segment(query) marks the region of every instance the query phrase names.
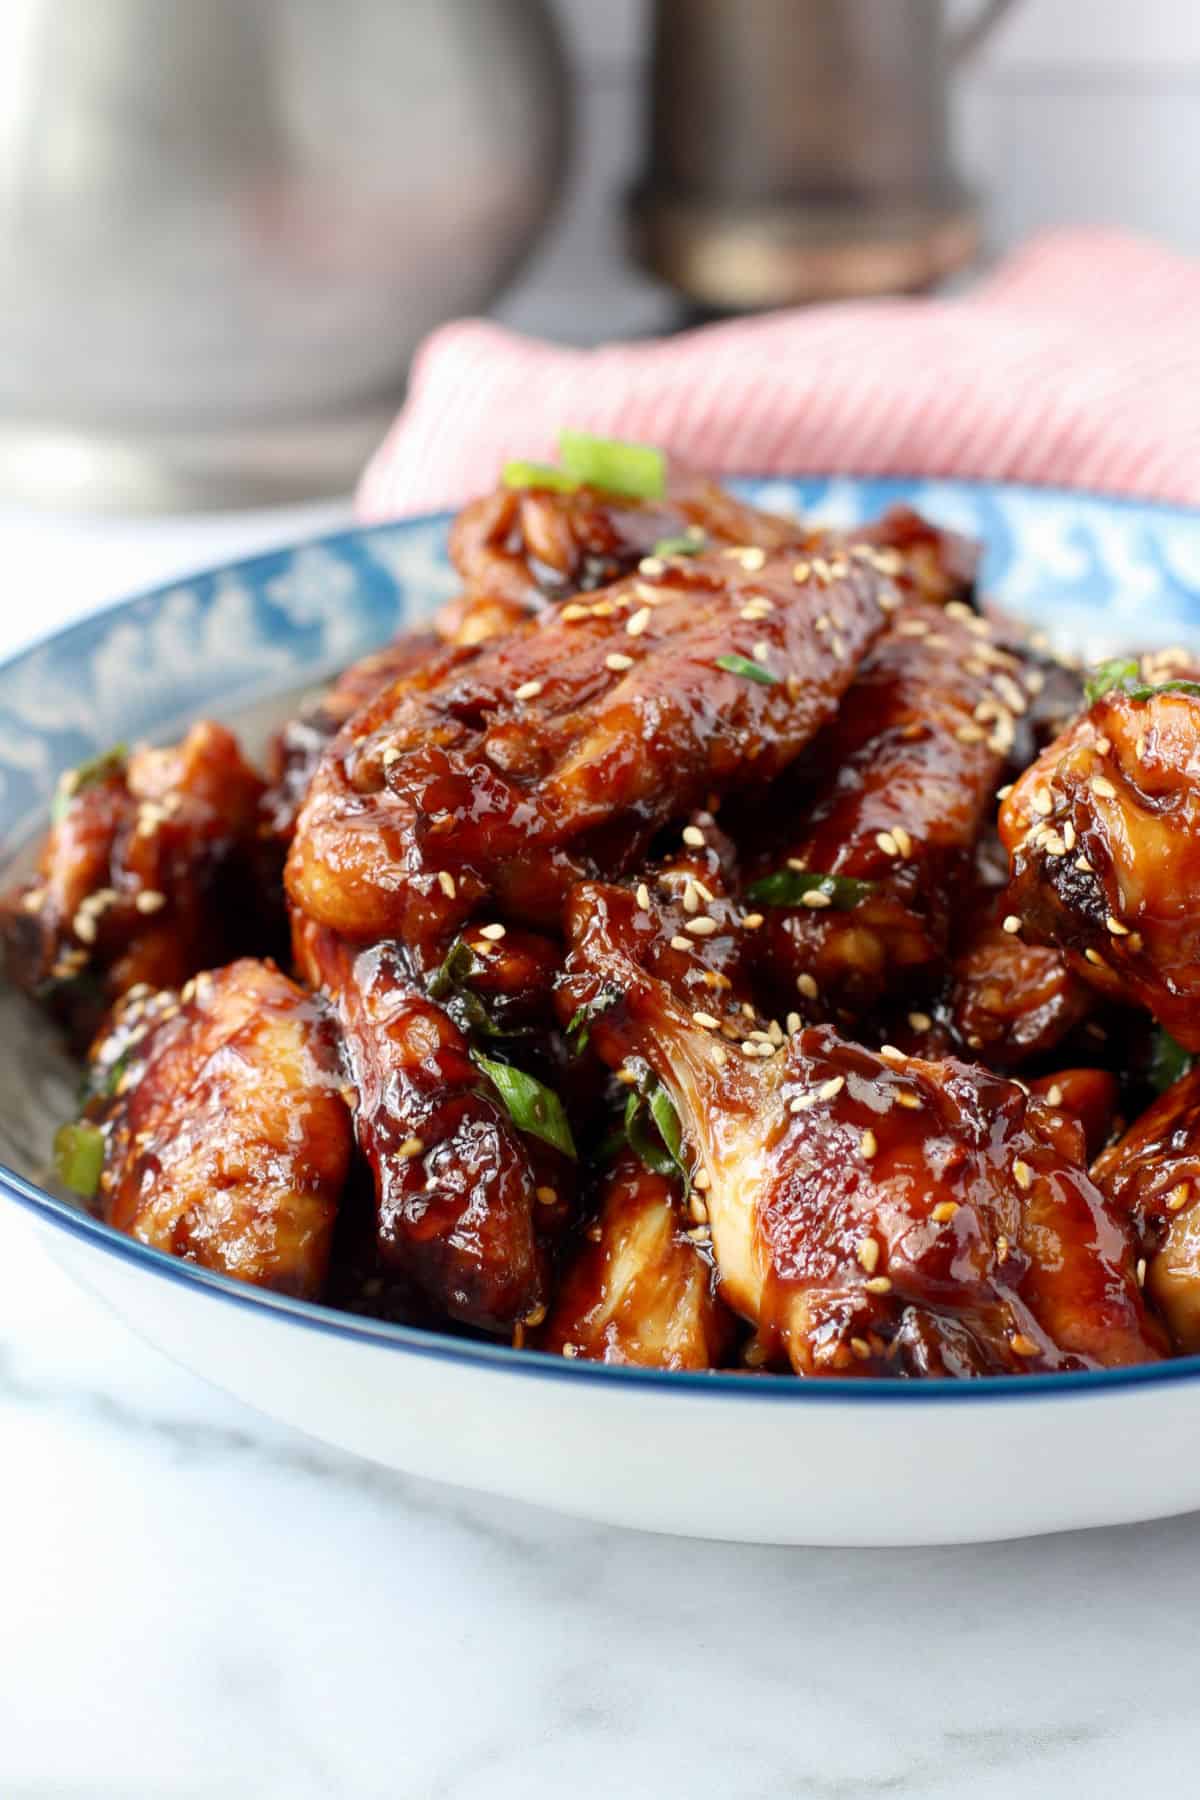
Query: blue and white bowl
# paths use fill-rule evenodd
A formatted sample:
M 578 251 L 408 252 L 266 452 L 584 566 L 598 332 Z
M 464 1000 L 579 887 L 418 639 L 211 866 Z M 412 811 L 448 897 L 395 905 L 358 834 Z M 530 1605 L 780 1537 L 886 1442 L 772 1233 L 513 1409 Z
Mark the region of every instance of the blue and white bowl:
M 52 1254 L 85 1287 L 101 1295 L 144 1339 L 268 1414 L 389 1466 L 617 1523 L 746 1541 L 881 1545 L 972 1541 L 1162 1516 L 1200 1506 L 1200 1357 L 1114 1372 L 996 1378 L 978 1383 L 771 1379 L 745 1374 L 670 1374 L 582 1364 L 353 1317 L 246 1287 L 143 1247 L 95 1220 L 44 1186 L 54 1128 L 74 1107 L 74 1075 L 48 1029 L 13 992 L 0 989 L 0 1191 L 31 1212 Z M 139 596 L 72 627 L 0 667 L 0 854 L 6 883 L 28 858 L 60 772 L 122 738 L 170 738 L 193 716 L 222 716 L 255 739 L 325 677 L 434 608 L 456 588 L 445 554 L 448 519 L 437 517 L 342 533 L 257 557 Z M 1089 657 L 1200 639 L 1200 512 L 1006 485 L 840 478 L 738 482 L 758 504 L 850 526 L 901 500 L 987 543 L 983 586 L 1007 612 L 1034 622 L 1058 645 Z

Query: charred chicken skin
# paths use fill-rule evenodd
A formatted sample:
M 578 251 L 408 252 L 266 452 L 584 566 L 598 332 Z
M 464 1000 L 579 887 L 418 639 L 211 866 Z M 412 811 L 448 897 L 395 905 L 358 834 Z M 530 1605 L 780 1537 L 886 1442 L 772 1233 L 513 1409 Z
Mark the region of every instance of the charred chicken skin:
M 1078 975 L 1107 995 L 1141 1004 L 1188 1049 L 1200 1049 L 1200 915 L 1194 902 L 1200 877 L 1200 699 L 1190 692 L 1145 689 L 1107 692 L 1021 776 L 1002 807 L 999 828 L 1013 864 L 1008 900 L 1010 929 L 1035 941 L 1059 946 Z
M 87 1112 L 106 1136 L 99 1197 L 106 1220 L 146 1244 L 246 1282 L 305 1298 L 317 1298 L 324 1284 L 338 1203 L 351 1159 L 351 1127 L 331 1024 L 319 1004 L 271 965 L 246 959 L 191 979 L 179 993 L 134 989 L 118 1005 L 107 1029 L 93 1048 L 89 1073 L 94 1095 Z

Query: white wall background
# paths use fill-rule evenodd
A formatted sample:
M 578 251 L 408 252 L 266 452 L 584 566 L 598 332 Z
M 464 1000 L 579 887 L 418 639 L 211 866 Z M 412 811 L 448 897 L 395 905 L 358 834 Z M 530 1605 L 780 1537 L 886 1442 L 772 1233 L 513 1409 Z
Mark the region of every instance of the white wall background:
M 962 172 L 986 193 L 989 250 L 999 251 L 1037 229 L 1065 221 L 1126 226 L 1200 252 L 1200 0 L 1021 0 L 958 85 L 955 109 L 957 159 Z M 577 341 L 662 329 L 675 321 L 674 303 L 665 292 L 628 269 L 624 261 L 618 198 L 641 159 L 640 81 L 646 38 L 647 0 L 554 0 L 570 40 L 580 98 L 575 166 L 559 222 L 500 311 L 519 327 Z M 972 12 L 972 0 L 950 0 L 953 13 Z

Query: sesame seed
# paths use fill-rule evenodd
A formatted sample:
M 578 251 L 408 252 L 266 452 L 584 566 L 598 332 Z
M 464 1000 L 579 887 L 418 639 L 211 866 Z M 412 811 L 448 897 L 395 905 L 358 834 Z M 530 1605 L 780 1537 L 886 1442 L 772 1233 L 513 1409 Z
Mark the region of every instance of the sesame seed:
M 803 972 L 796 979 L 796 987 L 801 994 L 810 999 L 817 999 L 819 992 L 818 985 L 814 977 L 809 973 Z
M 496 942 L 502 940 L 506 934 L 506 928 L 503 923 L 495 922 L 481 928 L 479 935 L 486 940 Z
M 454 876 L 449 871 L 441 870 L 437 876 L 438 883 L 441 890 L 446 897 L 452 899 L 456 898 L 456 884 Z
M 1076 830 L 1072 822 L 1068 821 L 1063 825 L 1062 838 L 1065 850 L 1070 851 L 1075 848 L 1077 840 Z
M 889 1278 L 885 1276 L 878 1276 L 870 1279 L 864 1284 L 866 1291 L 875 1295 L 885 1295 L 891 1291 L 892 1284 Z
M 696 848 L 704 848 L 706 842 L 703 831 L 693 825 L 687 825 L 682 832 L 682 841 L 688 846 Z
M 1027 702 L 1020 688 L 1012 677 L 1002 672 L 996 675 L 993 680 L 993 686 L 1012 711 L 1022 715 L 1027 709 Z
M 931 1219 L 938 1224 L 946 1223 L 953 1219 L 959 1209 L 959 1203 L 950 1200 L 937 1203 L 931 1210 Z
M 643 606 L 627 622 L 626 631 L 629 636 L 634 637 L 641 635 L 648 627 L 652 619 L 652 612 L 650 608 Z
M 908 1090 L 898 1090 L 895 1095 L 896 1103 L 907 1110 L 919 1110 L 922 1104 L 920 1097 Z
M 563 622 L 575 622 L 580 621 L 590 616 L 590 611 L 588 607 L 578 602 L 572 602 L 563 607 L 560 617 Z
M 766 552 L 759 546 L 730 546 L 723 553 L 726 557 L 739 563 L 741 567 L 751 572 L 756 572 L 762 569 L 766 560 Z
M 801 897 L 801 902 L 805 907 L 818 910 L 828 908 L 832 903 L 831 898 L 823 892 L 817 889 L 806 891 Z
M 677 951 L 692 951 L 693 945 L 689 939 L 680 935 L 675 935 L 670 940 L 670 947 Z
M 515 690 L 514 696 L 519 702 L 535 698 L 542 693 L 544 684 L 539 680 L 530 680 L 522 684 Z
M 139 893 L 135 900 L 135 907 L 138 912 L 145 915 L 154 914 L 167 904 L 167 896 L 160 891 L 147 889 Z
M 718 1045 L 712 1049 L 711 1056 L 712 1061 L 717 1068 L 722 1067 L 727 1059 L 726 1051 L 722 1046 Z
M 1049 1106 L 1056 1108 L 1062 1105 L 1064 1096 L 1062 1087 L 1057 1083 L 1053 1083 L 1045 1094 L 1045 1100 Z
M 862 1155 L 865 1159 L 870 1160 L 877 1154 L 878 1142 L 875 1132 L 868 1127 L 861 1135 L 859 1148 Z
M 818 1096 L 814 1093 L 808 1093 L 792 1099 L 789 1104 L 789 1112 L 795 1115 L 807 1110 L 817 1104 Z
M 890 1063 L 903 1063 L 906 1059 L 903 1052 L 893 1045 L 884 1043 L 880 1048 L 879 1054 L 882 1059 Z
M 911 1029 L 917 1032 L 924 1032 L 930 1030 L 933 1022 L 930 1015 L 921 1011 L 911 1011 L 906 1018 Z
M 1082 854 L 1076 858 L 1075 866 L 1079 871 L 1090 873 L 1094 872 L 1091 864 L 1086 855 Z
M 557 1191 L 552 1186 L 537 1186 L 535 1190 L 535 1197 L 538 1202 L 545 1205 L 552 1205 L 557 1203 L 558 1197 Z
M 700 906 L 700 898 L 694 883 L 690 879 L 685 886 L 682 897 L 682 903 L 685 911 L 690 914 L 698 913 Z
M 708 1210 L 703 1200 L 698 1193 L 693 1192 L 688 1201 L 688 1208 L 689 1216 L 698 1224 L 703 1225 L 708 1223 Z
M 425 1148 L 423 1140 L 416 1136 L 410 1136 L 399 1145 L 396 1153 L 399 1157 L 406 1160 L 415 1158 L 421 1155 Z
M 634 659 L 621 653 L 614 652 L 605 656 L 605 665 L 611 672 L 624 672 L 634 666 Z
M 901 825 L 894 825 L 891 833 L 897 843 L 901 855 L 906 858 L 912 855 L 913 841 L 907 829 Z
M 1033 1181 L 1033 1172 L 1030 1166 L 1023 1159 L 1016 1159 L 1012 1166 L 1013 1177 L 1017 1184 L 1023 1191 L 1027 1191 L 1031 1188 Z
M 661 558 L 653 556 L 647 556 L 638 563 L 638 572 L 646 576 L 661 576 L 666 570 L 667 565 Z
M 644 882 L 639 884 L 636 890 L 635 895 L 638 906 L 643 910 L 649 911 L 651 903 L 649 891 L 647 886 Z
M 893 834 L 887 831 L 881 831 L 875 834 L 876 845 L 889 857 L 898 857 L 900 853 L 899 846 Z
M 1091 790 L 1098 798 L 1115 800 L 1118 794 L 1112 782 L 1102 775 L 1093 779 L 1091 783 Z
M 1175 1186 L 1168 1197 L 1166 1203 L 1167 1210 L 1174 1212 L 1181 1210 L 1187 1203 L 1190 1191 L 1188 1183 L 1184 1182 Z
M 1049 817 L 1054 809 L 1053 797 L 1048 789 L 1043 786 L 1035 789 L 1030 798 L 1032 810 L 1042 817 Z
M 97 925 L 94 917 L 81 908 L 76 913 L 73 920 L 73 929 L 77 937 L 86 944 L 94 943 L 97 936 Z
M 772 645 L 765 640 L 759 640 L 752 647 L 752 654 L 755 660 L 761 664 L 768 664 L 772 651 Z
M 1013 791 L 1013 783 L 1008 783 L 996 790 L 996 796 L 997 801 L 1002 802 L 1006 800 Z
M 1138 1287 L 1144 1287 L 1147 1269 L 1146 1258 L 1139 1258 L 1136 1265 L 1135 1272 L 1136 1279 Z
M 697 1011 L 692 1014 L 693 1023 L 705 1029 L 712 1030 L 719 1029 L 720 1020 L 707 1012 Z
M 856 1256 L 860 1265 L 868 1275 L 872 1274 L 877 1266 L 880 1252 L 879 1242 L 871 1236 L 860 1241 L 856 1248 Z
M 845 1077 L 838 1075 L 829 1079 L 819 1086 L 817 1093 L 819 1099 L 828 1100 L 836 1097 L 845 1086 Z
M 1106 928 L 1113 936 L 1129 936 L 1129 928 L 1113 915 L 1109 914 L 1105 921 Z
M 686 932 L 694 936 L 703 937 L 711 936 L 719 929 L 717 921 L 708 916 L 702 916 L 688 921 L 684 928 Z
M 593 617 L 605 618 L 613 616 L 617 609 L 616 604 L 608 599 L 603 599 L 592 604 L 589 610 Z
M 957 728 L 954 734 L 957 740 L 965 744 L 972 744 L 984 741 L 986 734 L 978 725 L 971 723 L 965 723 Z
M 873 559 L 874 566 L 878 572 L 890 577 L 896 577 L 903 573 L 905 567 L 903 558 L 898 551 L 889 546 L 876 550 Z
M 793 1035 L 801 1029 L 802 1022 L 800 1013 L 791 1010 L 786 1016 L 786 1029 L 789 1035 Z
M 1089 946 L 1085 950 L 1085 959 L 1097 966 L 1104 966 L 1103 959 L 1100 955 L 1094 948 Z
M 1002 923 L 1002 929 L 1010 935 L 1014 935 L 1020 932 L 1021 928 L 1021 920 L 1016 914 L 1009 914 L 1004 919 Z
M 578 1346 L 574 1342 L 566 1341 L 562 1347 L 562 1354 L 564 1358 L 571 1359 L 577 1359 L 579 1352 Z
M 820 582 L 828 581 L 830 574 L 830 568 L 828 562 L 820 557 L 813 557 L 811 564 L 813 576 Z
M 797 583 L 803 583 L 809 580 L 812 572 L 810 562 L 801 559 L 792 566 L 792 578 Z
M 871 1353 L 870 1345 L 862 1338 L 853 1335 L 849 1340 L 850 1347 L 854 1356 L 860 1360 L 869 1360 Z
M 741 923 L 744 928 L 750 930 L 758 929 L 764 923 L 764 916 L 760 913 L 750 913 L 742 916 Z
M 1010 1340 L 1010 1346 L 1015 1354 L 1024 1357 L 1031 1357 L 1039 1354 L 1039 1345 L 1023 1333 L 1018 1332 L 1013 1334 Z
M 997 1259 L 1002 1262 L 1006 1260 L 1009 1253 L 1009 1239 L 1003 1234 L 998 1234 L 995 1241 L 995 1247 Z

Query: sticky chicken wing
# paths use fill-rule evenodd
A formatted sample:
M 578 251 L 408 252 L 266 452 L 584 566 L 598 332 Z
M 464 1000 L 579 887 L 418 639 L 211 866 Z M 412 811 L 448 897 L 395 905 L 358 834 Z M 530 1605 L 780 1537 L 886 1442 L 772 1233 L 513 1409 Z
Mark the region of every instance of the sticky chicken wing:
M 291 900 L 303 913 L 353 939 L 400 938 L 420 957 L 441 948 L 478 909 L 495 906 L 507 919 L 556 928 L 565 890 L 582 869 L 621 870 L 635 863 L 658 829 L 726 788 L 766 783 L 791 761 L 833 713 L 858 663 L 884 624 L 888 584 L 867 559 L 848 556 L 820 571 L 757 550 L 660 561 L 657 572 L 620 582 L 590 601 L 569 601 L 450 668 L 435 664 L 389 689 L 356 716 L 322 761 L 299 821 L 286 873 Z
M 1003 805 L 999 827 L 1013 866 L 1008 898 L 1012 928 L 1032 941 L 1058 945 L 1076 972 L 1104 994 L 1142 1004 L 1187 1048 L 1200 1050 L 1200 916 L 1194 903 L 1200 877 L 1200 699 L 1192 692 L 1143 688 L 1106 692 L 1020 779 Z
M 1200 1068 L 1192 1069 L 1163 1093 L 1097 1161 L 1092 1176 L 1121 1215 L 1130 1221 L 1143 1250 L 1145 1292 L 1166 1322 L 1176 1349 L 1181 1353 L 1200 1353 Z
M 181 993 L 134 990 L 123 1001 L 91 1054 L 90 1130 L 103 1129 L 106 1144 L 98 1194 L 107 1221 L 142 1242 L 243 1281 L 306 1298 L 318 1297 L 324 1284 L 339 1198 L 347 1176 L 353 1140 L 333 1035 L 322 1008 L 271 965 L 245 959 L 187 982 Z
M 811 747 L 793 777 L 811 790 L 781 842 L 778 815 L 770 823 L 771 849 L 759 857 L 750 897 L 765 903 L 764 959 L 779 1002 L 798 991 L 824 1017 L 861 1015 L 898 990 L 922 994 L 938 980 L 952 920 L 969 874 L 975 845 L 1014 742 L 1015 720 L 1029 705 L 1021 660 L 991 643 L 987 624 L 956 602 L 946 610 L 910 600 L 868 657 L 834 720 Z
M 1096 1011 L 1101 1003 L 1094 990 L 1074 972 L 1056 946 L 1030 943 L 1006 928 L 1007 907 L 1003 898 L 975 895 L 979 914 L 952 961 L 947 1011 L 955 1045 L 960 1052 L 998 1069 L 1013 1069 L 1055 1049 Z
M 645 1168 L 634 1154 L 624 1152 L 604 1182 L 598 1214 L 561 1278 L 552 1310 L 536 1340 L 538 1348 L 587 1360 L 670 1369 L 706 1369 L 721 1366 L 734 1337 L 734 1319 L 716 1293 L 716 1275 L 699 1241 L 708 1235 L 690 1220 L 680 1201 L 678 1183 Z
M 10 979 L 34 993 L 47 996 L 77 1035 L 91 1035 L 108 1004 L 139 982 L 155 988 L 178 986 L 197 970 L 227 961 L 233 954 L 270 948 L 278 926 L 263 879 L 258 828 L 263 782 L 243 758 L 233 734 L 216 723 L 200 722 L 175 747 L 120 749 L 68 773 L 60 787 L 54 822 L 42 850 L 37 875 L 4 902 L 2 926 Z
M 397 945 L 379 944 L 359 951 L 307 922 L 297 925 L 298 958 L 307 978 L 328 993 L 338 1020 L 351 1089 L 357 1140 L 375 1180 L 377 1249 L 382 1263 L 408 1284 L 416 1298 L 442 1317 L 493 1331 L 508 1329 L 543 1307 L 545 1271 L 534 1225 L 542 1193 L 552 1206 L 571 1177 L 569 1158 L 548 1142 L 518 1131 L 498 1094 L 470 1053 L 467 1039 L 442 1007 L 430 1000 L 410 972 Z
M 621 996 L 593 1021 L 593 1040 L 610 1067 L 646 1066 L 675 1106 L 691 1171 L 705 1198 L 723 1298 L 755 1326 L 762 1360 L 783 1356 L 798 1373 L 979 1373 L 1081 1367 L 1154 1359 L 1163 1350 L 1158 1330 L 1145 1315 L 1134 1279 L 1132 1243 L 1084 1172 L 1082 1129 L 1014 1084 L 954 1061 L 930 1063 L 851 1046 L 827 1026 L 804 1029 L 779 1043 L 751 1041 L 736 1052 L 644 968 L 656 925 L 623 889 L 583 886 L 571 897 L 570 952 L 561 1004 L 578 1005 L 603 986 Z

